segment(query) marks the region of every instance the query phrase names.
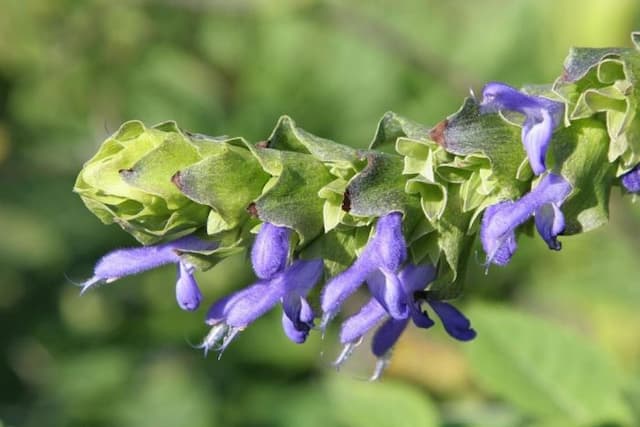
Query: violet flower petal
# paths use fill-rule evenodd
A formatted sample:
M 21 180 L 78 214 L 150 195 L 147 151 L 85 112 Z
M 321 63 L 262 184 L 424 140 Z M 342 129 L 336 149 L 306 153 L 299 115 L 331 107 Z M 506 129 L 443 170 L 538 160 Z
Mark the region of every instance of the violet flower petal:
M 277 226 L 265 221 L 262 225 L 253 245 L 251 253 L 251 259 L 253 268 L 258 278 L 263 279 L 269 279 L 285 268 L 288 259 L 290 230 L 288 228 Z
M 373 337 L 372 346 L 372 353 L 379 358 L 383 358 L 395 344 L 406 327 L 409 319 L 400 320 L 396 319 L 389 319 L 380 326 Z
M 405 262 L 407 254 L 406 244 L 402 232 L 402 214 L 398 212 L 393 212 L 378 219 L 375 233 L 354 263 L 347 269 L 330 280 L 325 286 L 321 298 L 321 307 L 324 313 L 322 324 L 323 328 L 329 320 L 335 316 L 343 302 L 363 283 L 370 274 L 378 269 L 383 269 L 395 272 Z
M 275 281 L 281 281 L 285 291 L 282 301 L 284 311 L 289 318 L 297 328 L 302 329 L 313 319 L 313 314 L 310 319 L 304 319 L 305 315 L 302 311 L 306 302 L 305 298 L 313 287 L 318 281 L 322 275 L 323 271 L 323 260 L 298 260 L 285 270 L 285 272 L 277 278 L 272 279 Z
M 285 292 L 283 286 L 275 286 L 270 282 L 261 281 L 244 289 L 229 297 L 224 298 L 213 305 L 209 311 L 209 315 L 207 319 L 207 323 L 212 323 L 212 316 L 222 319 L 228 325 L 235 328 L 244 328 L 271 309 L 279 302 Z
M 391 317 L 398 319 L 406 319 L 409 313 L 409 309 L 407 303 L 407 296 L 403 289 L 402 283 L 396 274 L 387 270 L 376 270 L 367 277 L 367 282 L 370 292 L 379 302 L 385 309 Z
M 549 173 L 543 177 L 538 185 L 531 191 L 515 202 L 506 201 L 491 206 L 486 210 L 482 220 L 480 236 L 483 247 L 487 255 L 487 262 L 502 265 L 507 264 L 516 248 L 515 237 L 514 233 L 516 228 L 530 218 L 536 210 L 547 204 L 553 203 L 559 206 L 571 192 L 571 185 L 560 175 Z
M 557 236 L 563 233 L 565 228 L 565 221 L 563 213 L 557 205 L 553 203 L 549 203 L 542 206 L 536 210 L 534 219 L 537 231 L 547 244 L 550 249 L 555 250 L 561 250 L 561 243 L 558 241 Z
M 434 301 L 427 301 L 428 303 L 436 313 L 441 320 L 445 329 L 450 336 L 461 341 L 468 341 L 476 337 L 476 332 L 471 327 L 470 321 L 456 308 L 452 305 L 446 302 L 432 300 Z
M 416 265 L 409 263 L 400 271 L 398 276 L 403 286 L 404 291 L 408 296 L 412 296 L 414 292 L 423 290 L 430 283 L 436 278 L 436 268 L 430 264 L 422 264 Z
M 393 212 L 379 218 L 376 227 L 376 234 L 374 237 L 372 246 L 375 250 L 373 255 L 376 259 L 376 262 L 381 269 L 385 269 L 393 272 L 397 271 L 407 258 L 407 252 L 406 243 L 402 231 L 402 214 L 399 212 Z
M 412 320 L 417 327 L 425 329 L 432 327 L 436 323 L 427 315 L 429 314 L 421 309 L 421 304 L 418 302 L 416 302 L 411 305 L 410 311 L 410 315 Z
M 517 248 L 517 243 L 515 237 L 515 228 L 517 224 L 510 228 L 511 223 L 505 221 L 504 215 L 496 215 L 504 210 L 510 210 L 514 202 L 508 201 L 504 201 L 490 206 L 485 210 L 480 231 L 480 238 L 487 257 L 487 263 L 491 263 L 502 266 L 507 265 Z
M 352 266 L 332 278 L 324 287 L 321 298 L 321 309 L 325 313 L 324 318 L 328 320 L 334 317 L 345 300 L 356 291 L 359 286 L 365 281 L 369 274 L 376 270 L 376 265 L 367 258 L 361 257 L 356 260 Z
M 137 274 L 168 264 L 180 262 L 180 252 L 196 251 L 216 249 L 218 243 L 200 239 L 191 235 L 173 241 L 156 245 L 132 248 L 118 249 L 107 254 L 98 261 L 94 269 L 94 275 L 82 284 L 82 293 L 90 287 L 99 283 L 110 283 L 123 277 Z
M 546 171 L 545 157 L 554 130 L 560 123 L 564 109 L 564 104 L 547 98 L 525 94 L 510 86 L 499 82 L 490 82 L 483 89 L 483 98 L 480 104 L 480 112 L 496 112 L 502 110 L 507 110 L 521 113 L 526 117 L 522 132 L 522 141 L 525 147 L 532 169 L 537 176 Z
M 190 311 L 196 310 L 199 306 L 202 299 L 202 295 L 195 279 L 193 276 L 193 267 L 189 267 L 185 262 L 179 262 L 177 282 L 176 283 L 176 297 L 178 304 L 183 310 Z
M 307 337 L 309 333 L 309 328 L 301 330 L 297 328 L 288 316 L 283 311 L 282 316 L 282 327 L 287 337 L 294 343 L 301 344 L 305 342 Z
M 359 312 L 349 317 L 343 322 L 340 333 L 340 343 L 345 344 L 356 342 L 384 318 L 388 315 L 386 311 L 375 298 L 371 298 L 368 303 L 363 306 L 359 311 Z
M 640 192 L 640 164 L 630 171 L 621 176 L 621 181 L 626 190 L 631 193 L 636 193 Z
M 540 111 L 541 115 L 541 120 L 533 117 L 527 119 L 522 130 L 522 140 L 532 169 L 535 175 L 540 175 L 546 171 L 546 155 L 555 125 L 552 120 L 549 113 L 544 109 Z
M 399 274 L 399 278 L 403 286 L 404 291 L 406 295 L 410 315 L 415 325 L 421 328 L 429 328 L 434 325 L 434 321 L 421 308 L 421 303 L 415 300 L 414 295 L 415 292 L 424 290 L 426 286 L 436 278 L 436 268 L 430 264 L 424 264 L 416 265 L 408 263 Z

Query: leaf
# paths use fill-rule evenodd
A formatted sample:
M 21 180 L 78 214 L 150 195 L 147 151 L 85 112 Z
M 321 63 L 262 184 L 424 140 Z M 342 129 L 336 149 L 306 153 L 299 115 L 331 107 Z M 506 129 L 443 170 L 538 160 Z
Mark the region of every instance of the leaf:
M 517 178 L 519 166 L 526 157 L 521 141 L 520 128 L 507 122 L 498 113 L 480 114 L 479 107 L 476 100 L 467 97 L 460 110 L 432 129 L 432 135 L 437 143 L 444 146 L 449 152 L 462 156 L 482 154 L 490 160 L 493 173 L 490 177 L 496 181 L 496 196 L 502 199 L 514 199 L 520 196 L 525 186 Z
M 334 164 L 344 168 L 352 168 L 361 159 L 358 151 L 350 147 L 322 138 L 316 136 L 296 126 L 295 122 L 289 116 L 282 116 L 278 122 L 267 142 L 269 148 L 310 154 L 320 161 Z
M 469 317 L 478 332 L 478 338 L 467 346 L 470 364 L 477 380 L 483 388 L 516 406 L 526 413 L 541 418 L 566 418 L 579 425 L 610 421 L 625 421 L 628 417 L 628 412 L 621 399 L 621 387 L 618 375 L 606 354 L 590 342 L 558 325 L 506 307 L 495 305 L 478 305 L 469 310 Z
M 413 425 L 422 427 L 439 426 L 439 418 L 435 407 L 427 398 L 425 394 L 414 388 L 404 384 L 386 380 L 375 383 L 369 383 L 335 376 L 324 384 L 328 401 L 328 407 L 333 408 L 334 414 L 337 420 L 336 424 L 354 427 L 388 427 Z
M 467 229 L 472 216 L 472 212 L 462 213 L 462 206 L 463 202 L 460 196 L 460 186 L 456 184 L 450 184 L 446 207 L 439 221 L 432 223 L 437 231 L 437 244 L 444 256 L 440 261 L 437 279 L 430 288 L 440 299 L 450 299 L 458 297 L 462 290 L 467 259 L 471 250 L 471 244 L 474 237 L 467 234 Z
M 576 48 L 574 47 L 569 49 L 569 53 L 564 63 L 564 71 L 562 75 L 557 81 L 555 86 L 565 83 L 570 83 L 578 81 L 587 75 L 587 73 L 605 59 L 609 57 L 616 57 L 621 54 L 634 50 L 626 48 Z
M 248 217 L 246 210 L 250 203 L 260 195 L 269 177 L 263 170 L 257 160 L 248 150 L 223 143 L 216 143 L 217 152 L 194 164 L 179 171 L 174 177 L 173 182 L 186 196 L 198 203 L 212 207 L 227 224 L 229 229 Z
M 608 203 L 611 186 L 615 171 L 614 166 L 607 162 L 608 140 L 608 135 L 601 122 L 588 119 L 573 122 L 571 127 L 562 129 L 555 134 L 550 147 L 552 170 L 566 178 L 573 187 L 573 191 L 561 207 L 565 217 L 566 227 L 564 233 L 569 235 L 588 231 L 605 224 L 608 220 Z
M 243 399 L 244 405 L 253 409 L 243 416 L 243 423 L 249 425 L 268 425 L 288 427 L 309 426 L 316 427 L 401 427 L 406 426 L 433 427 L 440 426 L 439 417 L 436 407 L 424 392 L 409 385 L 385 380 L 373 383 L 347 378 L 343 375 L 334 375 L 312 385 L 271 386 L 267 387 L 254 386 L 247 390 Z
M 398 138 L 403 137 L 410 139 L 421 141 L 430 141 L 429 133 L 430 129 L 423 125 L 389 111 L 385 113 L 379 122 L 375 135 L 369 146 L 370 149 L 379 149 L 383 146 L 390 144 L 394 144 Z
M 286 226 L 297 231 L 303 245 L 307 243 L 323 231 L 323 208 L 324 200 L 318 197 L 318 192 L 334 179 L 324 165 L 312 156 L 307 154 L 267 149 L 259 149 L 258 153 L 268 152 L 270 156 L 279 160 L 281 167 L 281 172 L 274 180 L 272 186 L 263 192 L 261 196 L 255 200 L 255 207 L 260 220 L 272 222 L 277 225 Z
M 188 199 L 184 197 L 171 181 L 171 177 L 179 170 L 200 160 L 197 150 L 179 133 L 167 133 L 160 145 L 143 156 L 130 169 L 121 169 L 119 173 L 125 183 L 133 187 L 165 199 L 168 209 L 177 209 L 187 203 Z
M 436 221 L 440 219 L 445 209 L 447 202 L 447 188 L 439 183 L 431 181 L 421 176 L 416 176 L 418 177 L 410 179 L 406 182 L 405 191 L 410 194 L 420 194 L 420 204 L 424 214 L 429 221 Z
M 403 168 L 403 160 L 401 156 L 372 152 L 367 155 L 367 166 L 349 182 L 347 190 L 350 206 L 349 214 L 360 216 L 381 216 L 394 211 L 404 212 L 408 204 L 417 204 L 417 198 L 409 196 L 404 190 L 406 179 L 402 174 Z

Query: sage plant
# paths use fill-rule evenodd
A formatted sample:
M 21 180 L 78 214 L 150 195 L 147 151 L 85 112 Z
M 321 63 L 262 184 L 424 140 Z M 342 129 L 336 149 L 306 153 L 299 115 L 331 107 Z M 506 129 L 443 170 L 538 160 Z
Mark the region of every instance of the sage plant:
M 339 367 L 369 331 L 373 331 L 371 350 L 378 361 L 373 377 L 379 378 L 395 343 L 410 322 L 424 329 L 434 326 L 433 313 L 450 336 L 463 342 L 477 337 L 471 323 L 453 303 L 465 292 L 464 273 L 478 235 L 487 265 L 506 266 L 516 254 L 517 241 L 524 225 L 531 221 L 550 249 L 561 250 L 560 238 L 588 231 L 607 223 L 610 192 L 617 185 L 626 193 L 640 192 L 640 34 L 633 33 L 633 48 L 573 48 L 566 59 L 562 75 L 552 84 L 516 88 L 497 81 L 486 84 L 479 97 L 467 97 L 459 110 L 434 126 L 426 126 L 388 111 L 382 118 L 368 149 L 359 150 L 307 133 L 286 116 L 281 118 L 267 140 L 254 144 L 240 137 L 211 137 L 186 131 L 172 121 L 149 127 L 138 121 L 127 122 L 103 143 L 97 154 L 83 166 L 74 189 L 93 213 L 105 224 L 115 223 L 135 237 L 142 247 L 111 251 L 95 265 L 94 275 L 83 284 L 83 290 L 169 263 L 178 265 L 176 296 L 181 309 L 196 310 L 203 298 L 193 276 L 195 269 L 205 271 L 227 256 L 247 251 L 257 281 L 211 304 L 204 320 L 211 328 L 200 346 L 206 351 L 223 351 L 241 331 L 277 305 L 281 305 L 283 331 L 293 343 L 303 343 L 314 328 L 322 331 L 340 314 L 343 303 L 361 286 L 370 297 L 358 312 L 342 320 L 340 338 L 343 350 L 334 363 Z

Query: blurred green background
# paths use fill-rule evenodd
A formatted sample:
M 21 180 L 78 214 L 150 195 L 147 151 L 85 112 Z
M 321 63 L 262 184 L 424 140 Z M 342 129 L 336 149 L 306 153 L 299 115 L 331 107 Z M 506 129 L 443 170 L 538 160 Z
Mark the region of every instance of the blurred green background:
M 461 300 L 480 335 L 473 343 L 459 344 L 446 337 L 438 326 L 428 331 L 412 329 L 404 333 L 382 382 L 365 382 L 374 365 L 364 344 L 338 375 L 329 366 L 338 351 L 334 332 L 322 340 L 315 334 L 305 346 L 297 346 L 284 339 L 277 312 L 262 318 L 238 338 L 219 361 L 190 347 L 206 333 L 202 313 L 181 313 L 173 298 L 174 269 L 160 269 L 80 296 L 72 282 L 88 277 L 95 260 L 112 248 L 135 243 L 116 226 L 103 227 L 71 192 L 75 174 L 107 135 L 128 119 L 138 118 L 150 124 L 173 118 L 185 129 L 212 135 L 241 135 L 256 142 L 268 136 L 279 115 L 289 114 L 307 131 L 359 147 L 367 146 L 379 118 L 388 109 L 430 125 L 456 110 L 471 86 L 479 91 L 484 81 L 499 80 L 516 85 L 551 82 L 560 72 L 569 46 L 630 45 L 629 31 L 640 28 L 640 3 L 632 0 L 403 1 L 341 2 L 302 0 L 169 0 L 153 1 L 3 0 L 0 17 L 0 426 L 445 426 L 449 427 L 512 426 L 640 426 L 640 289 L 639 284 L 640 210 L 615 190 L 611 204 L 612 223 L 601 231 L 565 239 L 562 253 L 549 252 L 541 240 L 522 237 L 517 255 L 507 268 L 492 268 L 487 276 L 475 258 L 470 261 L 467 295 Z M 208 302 L 250 282 L 251 274 L 244 258 L 236 256 L 198 277 Z

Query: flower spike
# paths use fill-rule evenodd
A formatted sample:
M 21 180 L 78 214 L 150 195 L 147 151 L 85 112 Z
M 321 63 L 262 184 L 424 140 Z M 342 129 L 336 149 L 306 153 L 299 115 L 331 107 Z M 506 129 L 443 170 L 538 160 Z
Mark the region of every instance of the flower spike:
M 485 266 L 509 264 L 517 249 L 520 226 L 531 225 L 551 250 L 561 250 L 560 235 L 590 231 L 608 221 L 610 191 L 618 184 L 631 194 L 640 194 L 640 155 L 639 130 L 640 50 L 632 48 L 572 49 L 561 76 L 551 85 L 535 85 L 525 92 L 500 82 L 487 83 L 477 97 L 472 91 L 459 110 L 430 127 L 391 112 L 385 113 L 367 150 L 351 148 L 303 131 L 290 117 L 283 116 L 267 139 L 254 145 L 242 137 L 211 137 L 182 130 L 174 121 L 149 127 L 138 121 L 125 122 L 84 165 L 73 188 L 88 208 L 104 223 L 115 223 L 145 246 L 113 251 L 100 259 L 80 292 L 167 264 L 176 265 L 175 297 L 180 308 L 195 311 L 204 299 L 194 276 L 196 268 L 206 270 L 222 257 L 248 251 L 256 280 L 212 303 L 205 317 L 210 329 L 199 348 L 221 352 L 248 326 L 280 304 L 282 333 L 293 343 L 304 343 L 319 319 L 322 332 L 352 294 L 366 284 L 369 297 L 359 309 L 342 319 L 339 338 L 344 348 L 334 363 L 338 368 L 369 335 L 376 365 L 372 380 L 381 376 L 400 337 L 410 323 L 427 330 L 439 322 L 451 338 L 466 342 L 477 336 L 469 319 L 444 296 L 456 297 L 464 290 L 464 271 L 477 236 L 486 255 Z M 320 292 L 319 311 L 312 304 L 313 287 L 327 274 L 333 274 Z M 640 48 L 640 36 L 634 33 L 635 48 Z

